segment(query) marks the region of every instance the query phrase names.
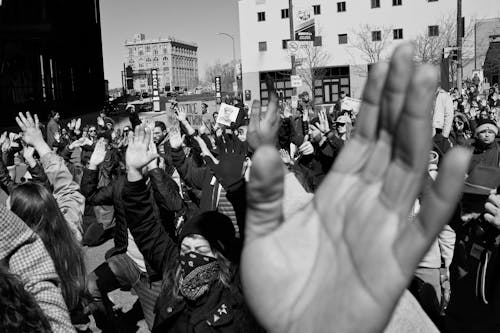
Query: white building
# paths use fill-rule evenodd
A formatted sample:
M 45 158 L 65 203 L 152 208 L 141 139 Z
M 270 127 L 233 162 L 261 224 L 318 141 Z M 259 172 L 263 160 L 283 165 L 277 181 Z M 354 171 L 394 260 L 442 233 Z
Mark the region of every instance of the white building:
M 176 91 L 194 89 L 198 84 L 198 65 L 197 44 L 180 41 L 171 37 L 167 39 L 146 39 L 145 34 L 136 34 L 133 39 L 125 41 L 126 53 L 126 65 L 131 66 L 134 72 L 133 80 L 134 90 L 137 92 L 151 92 L 151 69 L 157 69 L 159 74 L 159 82 L 160 92 L 167 91 Z
M 325 75 L 315 83 L 316 103 L 331 103 L 336 101 L 341 90 L 354 97 L 360 97 L 367 74 L 369 60 L 354 46 L 357 32 L 361 31 L 362 26 L 369 26 L 370 43 L 372 37 L 378 37 L 376 31 L 387 32 L 387 42 L 380 59 L 386 59 L 398 43 L 414 39 L 418 35 L 442 33 L 442 22 L 450 17 L 456 17 L 457 0 L 293 0 L 293 7 L 310 6 L 311 12 L 315 19 L 317 42 L 328 55 L 329 59 L 323 66 Z M 293 95 L 290 82 L 291 62 L 289 53 L 285 46 L 290 37 L 289 0 L 239 0 L 239 14 L 243 84 L 243 89 L 251 91 L 252 99 L 260 99 L 265 106 L 267 102 L 267 91 L 265 85 L 266 74 L 273 76 L 278 89 L 282 90 L 288 100 Z M 492 17 L 500 17 L 500 0 L 463 0 L 462 12 L 466 22 Z M 465 66 L 464 77 L 471 76 L 472 66 Z M 311 90 L 303 85 L 298 91 Z

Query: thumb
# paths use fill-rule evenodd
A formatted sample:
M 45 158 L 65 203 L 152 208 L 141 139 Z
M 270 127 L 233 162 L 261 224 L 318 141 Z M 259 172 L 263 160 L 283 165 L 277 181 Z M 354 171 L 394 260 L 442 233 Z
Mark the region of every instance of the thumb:
M 284 170 L 282 161 L 277 150 L 273 146 L 266 145 L 257 149 L 252 160 L 252 165 L 250 171 L 250 178 L 247 187 L 247 209 L 245 243 L 248 244 L 257 238 L 265 236 L 278 228 L 282 221 L 283 217 L 283 210 L 282 210 L 284 190 Z
M 309 135 L 308 134 L 304 136 L 304 142 L 302 143 L 305 143 L 309 141 Z

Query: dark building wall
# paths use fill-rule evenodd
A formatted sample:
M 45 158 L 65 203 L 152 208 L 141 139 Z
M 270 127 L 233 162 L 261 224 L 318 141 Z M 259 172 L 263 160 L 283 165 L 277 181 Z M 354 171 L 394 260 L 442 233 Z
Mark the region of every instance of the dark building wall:
M 63 117 L 95 111 L 103 104 L 105 96 L 99 4 L 99 0 L 3 0 L 0 10 L 0 125 L 12 125 L 16 112 L 29 110 L 39 113 L 45 121 L 50 109 L 54 109 L 59 111 Z

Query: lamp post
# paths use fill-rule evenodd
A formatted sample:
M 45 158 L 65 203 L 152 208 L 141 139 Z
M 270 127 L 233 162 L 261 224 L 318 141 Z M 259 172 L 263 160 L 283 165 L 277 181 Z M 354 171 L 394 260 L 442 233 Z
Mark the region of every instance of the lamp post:
M 233 63 L 235 67 L 234 72 L 234 81 L 236 85 L 236 89 L 234 91 L 237 95 L 238 93 L 238 87 L 237 76 L 236 65 L 237 67 L 235 56 L 235 41 L 233 36 L 227 33 L 222 32 L 217 34 L 218 35 L 222 35 L 231 38 L 232 42 L 233 59 Z

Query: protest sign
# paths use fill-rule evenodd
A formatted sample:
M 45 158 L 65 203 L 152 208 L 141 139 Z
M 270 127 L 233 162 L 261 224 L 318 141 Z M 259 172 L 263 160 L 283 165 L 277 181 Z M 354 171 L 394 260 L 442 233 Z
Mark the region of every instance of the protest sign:
M 361 102 L 361 100 L 349 97 L 345 97 L 343 101 L 342 100 L 341 109 L 343 110 L 347 110 L 352 111 L 355 115 L 358 114 L 360 108 Z
M 194 129 L 198 129 L 203 123 L 202 118 L 201 105 L 201 101 L 195 101 L 193 102 L 182 102 L 178 103 L 178 108 L 185 111 L 187 116 L 186 118 Z
M 232 125 L 230 124 L 236 121 L 239 112 L 239 108 L 237 107 L 222 103 L 219 110 L 217 121 L 217 123 L 227 126 L 228 126 Z

